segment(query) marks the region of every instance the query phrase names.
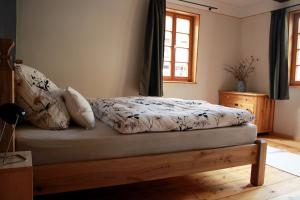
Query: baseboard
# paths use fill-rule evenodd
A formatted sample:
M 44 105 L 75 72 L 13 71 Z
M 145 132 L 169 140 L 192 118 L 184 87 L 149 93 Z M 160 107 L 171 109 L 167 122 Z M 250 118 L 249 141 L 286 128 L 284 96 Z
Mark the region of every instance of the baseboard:
M 274 132 L 270 134 L 272 135 L 283 138 L 292 140 L 296 141 L 300 141 L 300 137 L 298 136 L 293 136 L 281 133 Z

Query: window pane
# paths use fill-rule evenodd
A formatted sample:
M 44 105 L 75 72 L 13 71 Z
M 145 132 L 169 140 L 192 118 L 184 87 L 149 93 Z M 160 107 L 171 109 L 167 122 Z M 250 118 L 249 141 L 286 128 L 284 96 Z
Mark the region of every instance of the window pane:
M 176 32 L 187 33 L 187 35 L 190 31 L 190 22 L 189 20 L 177 18 L 176 25 Z
M 167 31 L 172 31 L 172 17 L 170 16 L 166 16 L 166 23 L 165 21 L 166 25 L 165 27 Z
M 169 47 L 165 47 L 164 52 L 164 61 L 171 61 L 171 48 Z
M 165 35 L 165 45 L 170 46 L 172 46 L 172 33 L 171 32 L 167 32 L 166 30 Z
M 295 77 L 295 81 L 300 81 L 300 66 L 296 66 Z
M 176 52 L 175 59 L 176 62 L 188 62 L 189 60 L 189 53 L 188 49 L 176 48 Z
M 169 62 L 164 62 L 163 69 L 163 76 L 171 76 L 171 63 Z
M 300 65 L 300 50 L 297 50 L 296 61 L 296 65 Z
M 175 63 L 175 76 L 178 77 L 188 77 L 188 64 L 186 63 Z
M 177 33 L 176 36 L 176 47 L 190 48 L 189 47 L 189 35 Z
M 297 43 L 297 49 L 300 49 L 300 34 L 298 34 Z

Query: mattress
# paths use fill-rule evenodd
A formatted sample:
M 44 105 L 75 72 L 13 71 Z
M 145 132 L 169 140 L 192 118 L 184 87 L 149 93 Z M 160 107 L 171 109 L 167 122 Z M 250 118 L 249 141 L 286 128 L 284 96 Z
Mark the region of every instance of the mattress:
M 252 124 L 247 124 L 240 126 L 236 126 L 221 128 L 180 132 L 160 132 L 144 133 L 128 135 L 122 135 L 102 122 L 97 121 L 96 126 L 93 130 L 87 130 L 77 127 L 72 127 L 66 130 L 56 131 L 48 130 L 44 130 L 30 126 L 22 126 L 16 130 L 16 150 L 20 151 L 27 150 L 32 151 L 34 165 L 38 165 L 95 160 L 147 155 L 175 152 L 193 150 L 216 148 L 254 143 L 257 135 L 256 126 Z

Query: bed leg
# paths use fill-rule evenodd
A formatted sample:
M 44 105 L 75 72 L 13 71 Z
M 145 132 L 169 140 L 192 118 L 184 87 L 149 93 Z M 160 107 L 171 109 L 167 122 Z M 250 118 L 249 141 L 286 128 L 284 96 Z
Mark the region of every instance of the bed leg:
M 258 147 L 257 160 L 258 161 L 254 164 L 252 164 L 251 173 L 251 179 L 250 181 L 252 185 L 256 186 L 260 186 L 264 184 L 265 172 L 266 159 L 267 147 L 267 143 L 263 140 L 258 140 L 254 143 L 256 143 Z

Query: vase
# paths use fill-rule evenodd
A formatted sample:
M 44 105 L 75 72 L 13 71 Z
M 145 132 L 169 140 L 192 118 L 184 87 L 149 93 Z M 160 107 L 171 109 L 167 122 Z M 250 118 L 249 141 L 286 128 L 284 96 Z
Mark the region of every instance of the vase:
M 239 82 L 238 80 L 237 87 L 237 91 L 240 92 L 246 92 L 247 89 L 246 82 L 245 80 L 240 80 Z

